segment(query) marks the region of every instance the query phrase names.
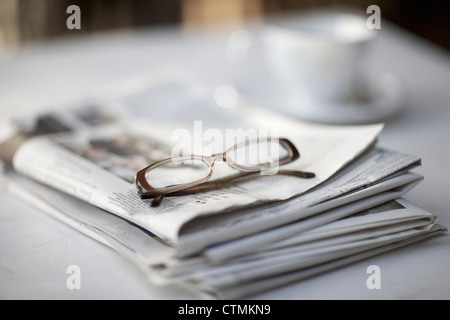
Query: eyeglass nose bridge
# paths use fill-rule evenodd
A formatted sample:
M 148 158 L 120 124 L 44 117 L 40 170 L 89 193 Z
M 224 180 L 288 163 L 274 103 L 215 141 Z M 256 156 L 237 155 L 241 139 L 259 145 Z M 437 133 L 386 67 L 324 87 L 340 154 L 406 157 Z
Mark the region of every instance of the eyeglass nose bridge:
M 259 164 L 254 166 L 244 166 L 237 163 L 231 159 L 228 155 L 228 151 L 227 151 L 223 153 L 214 154 L 210 156 L 204 156 L 203 158 L 209 165 L 211 169 L 214 169 L 214 165 L 216 161 L 222 161 L 226 163 L 233 168 L 244 172 L 252 172 L 259 171 L 261 170 L 270 168 L 273 164 L 274 163 L 268 162 L 263 164 Z
M 204 158 L 205 158 L 213 164 L 216 161 L 222 161 L 226 162 L 227 160 L 227 156 L 226 158 L 227 152 L 225 152 L 221 153 L 213 154 L 209 156 L 205 156 Z

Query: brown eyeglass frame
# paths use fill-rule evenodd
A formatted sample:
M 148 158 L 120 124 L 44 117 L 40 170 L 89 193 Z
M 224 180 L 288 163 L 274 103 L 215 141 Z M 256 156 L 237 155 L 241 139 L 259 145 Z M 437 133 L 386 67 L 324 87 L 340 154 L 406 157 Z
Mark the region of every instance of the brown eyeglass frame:
M 177 195 L 181 195 L 180 191 L 195 187 L 205 183 L 211 178 L 214 170 L 214 165 L 216 161 L 221 160 L 225 162 L 232 167 L 242 172 L 244 177 L 249 173 L 259 172 L 265 169 L 272 167 L 284 165 L 292 162 L 298 159 L 300 155 L 299 151 L 291 141 L 285 138 L 272 138 L 268 137 L 244 141 L 233 146 L 223 153 L 207 156 L 191 155 L 165 159 L 148 166 L 138 171 L 135 177 L 135 182 L 139 196 L 143 199 L 160 198 L 162 201 L 162 196 Z M 179 184 L 162 188 L 156 188 L 150 185 L 146 177 L 151 170 L 164 165 L 168 163 L 178 161 L 182 162 L 184 160 L 200 160 L 209 166 L 209 174 L 203 178 L 187 183 Z M 267 142 L 276 141 L 288 151 L 288 155 L 274 163 L 261 164 L 250 166 L 240 165 L 231 159 L 230 154 L 235 150 L 251 143 L 259 143 L 266 140 Z M 284 174 L 293 175 L 304 178 L 311 178 L 315 176 L 314 173 L 299 171 L 281 171 L 276 174 Z M 200 188 L 197 190 L 205 190 Z

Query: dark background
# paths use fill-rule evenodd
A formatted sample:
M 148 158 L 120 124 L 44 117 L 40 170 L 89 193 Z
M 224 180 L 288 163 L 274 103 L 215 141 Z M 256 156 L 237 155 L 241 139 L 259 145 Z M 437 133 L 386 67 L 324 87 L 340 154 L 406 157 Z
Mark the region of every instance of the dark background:
M 319 7 L 342 7 L 359 10 L 364 14 L 369 5 L 378 5 L 381 10 L 381 17 L 398 25 L 446 49 L 450 49 L 449 18 L 449 6 L 445 1 L 387 0 L 282 0 L 277 1 L 273 0 L 0 0 L 0 46 L 12 46 L 43 39 L 65 36 L 76 36 L 95 31 L 110 30 L 120 28 L 130 28 L 156 26 L 171 24 L 186 28 L 190 26 L 204 26 L 220 23 L 238 22 L 250 18 L 263 17 L 268 14 L 296 11 Z M 69 31 L 66 26 L 66 21 L 69 15 L 65 9 L 72 4 L 78 5 L 81 10 L 82 29 Z

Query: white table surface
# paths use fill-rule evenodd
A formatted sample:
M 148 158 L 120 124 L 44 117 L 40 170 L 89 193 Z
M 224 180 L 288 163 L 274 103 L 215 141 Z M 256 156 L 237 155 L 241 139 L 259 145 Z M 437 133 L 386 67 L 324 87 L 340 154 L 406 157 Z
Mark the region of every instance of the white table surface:
M 169 30 L 124 31 L 75 40 L 61 40 L 27 46 L 13 53 L 0 55 L 0 129 L 5 132 L 12 115 L 24 115 L 37 109 L 77 99 L 101 84 L 111 83 L 118 79 L 148 72 L 165 65 L 187 66 L 200 77 L 219 83 L 227 77 L 227 66 L 223 63 L 226 33 L 182 34 Z M 0 194 L 0 299 L 198 299 L 195 295 L 179 287 L 157 287 L 149 283 L 135 267 L 111 250 L 22 202 L 7 192 L 3 185 Z M 447 52 L 392 26 L 383 25 L 379 39 L 369 52 L 368 64 L 373 70 L 390 70 L 403 81 L 407 94 L 407 106 L 399 116 L 387 122 L 378 145 L 422 156 L 423 166 L 415 170 L 426 178 L 404 198 L 438 216 L 441 224 L 450 228 L 450 60 Z M 446 235 L 419 243 L 348 266 L 332 272 L 255 296 L 250 299 L 450 299 L 450 237 Z M 381 290 L 368 290 L 366 286 L 366 268 L 373 263 L 381 267 Z M 78 265 L 81 269 L 81 290 L 69 290 L 66 285 L 67 275 L 66 268 L 70 265 Z

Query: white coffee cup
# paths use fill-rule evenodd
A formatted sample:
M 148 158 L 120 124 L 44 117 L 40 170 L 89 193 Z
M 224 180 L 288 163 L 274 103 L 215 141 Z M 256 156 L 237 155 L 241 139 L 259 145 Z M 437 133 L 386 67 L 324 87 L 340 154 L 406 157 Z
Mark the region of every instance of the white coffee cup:
M 266 25 L 261 32 L 261 37 L 266 64 L 271 74 L 279 83 L 292 109 L 292 113 L 296 113 L 308 119 L 319 120 L 321 112 L 325 114 L 326 110 L 318 110 L 325 106 L 330 108 L 334 105 L 342 104 L 351 96 L 358 82 L 366 46 L 376 37 L 376 32 L 367 28 L 365 16 L 346 12 L 322 11 L 313 12 L 289 18 L 275 19 Z

